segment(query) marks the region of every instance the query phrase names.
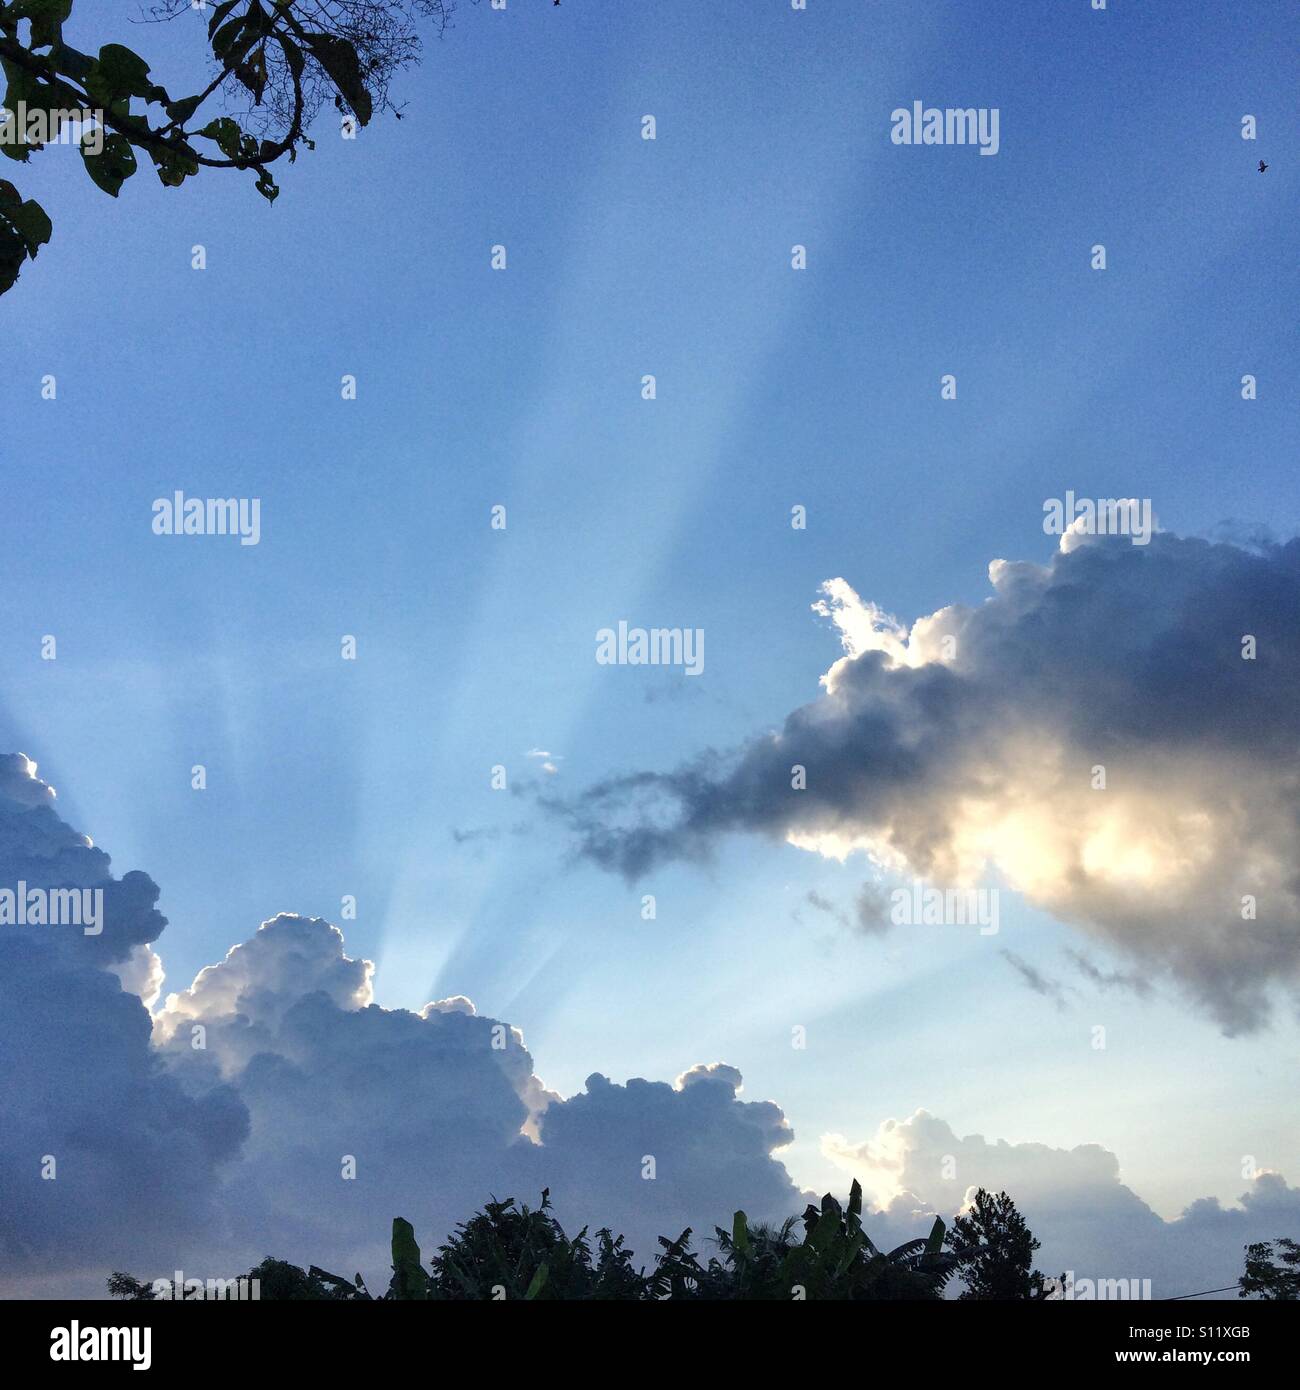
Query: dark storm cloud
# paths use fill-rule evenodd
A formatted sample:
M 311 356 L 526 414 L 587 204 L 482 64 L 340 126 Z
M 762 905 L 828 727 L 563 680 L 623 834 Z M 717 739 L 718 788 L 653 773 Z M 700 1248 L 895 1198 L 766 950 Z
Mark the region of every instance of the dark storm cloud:
M 989 568 L 994 595 L 978 607 L 949 606 L 905 629 L 838 579 L 827 584 L 818 610 L 837 625 L 846 653 L 823 678 L 824 693 L 786 718 L 781 728 L 723 755 L 711 751 L 675 771 L 634 771 L 549 806 L 571 822 L 586 857 L 633 880 L 670 859 L 703 860 L 726 832 L 754 832 L 837 856 L 867 848 L 888 867 L 946 884 L 975 882 L 989 868 L 1036 904 L 1126 953 L 1142 974 L 1171 973 L 1230 1032 L 1256 1028 L 1267 1016 L 1270 983 L 1295 988 L 1300 960 L 1300 541 L 1243 547 L 1158 533 L 1148 544 L 1069 533 L 1048 565 L 995 561 Z

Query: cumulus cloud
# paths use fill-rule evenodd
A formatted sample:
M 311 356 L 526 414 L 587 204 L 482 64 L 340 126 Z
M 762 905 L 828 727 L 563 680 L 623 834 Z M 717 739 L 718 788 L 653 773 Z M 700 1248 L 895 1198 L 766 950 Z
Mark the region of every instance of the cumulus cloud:
M 203 968 L 187 991 L 170 995 L 157 1023 L 160 1039 L 166 1043 L 185 1021 L 202 1020 L 219 1028 L 237 1022 L 227 1046 L 220 1054 L 221 1063 L 228 1071 L 262 1048 L 293 1003 L 318 993 L 342 1009 L 359 1009 L 371 1003 L 373 966 L 369 961 L 348 959 L 344 954 L 342 933 L 326 921 L 282 913 L 263 924 L 252 939 L 232 947 L 220 964 Z
M 667 1228 L 716 1220 L 741 1191 L 766 1212 L 785 1211 L 796 1191 L 772 1151 L 792 1138 L 778 1106 L 739 1103 L 740 1072 L 722 1062 L 690 1069 L 674 1086 L 634 1079 L 619 1087 L 598 1074 L 588 1078 L 585 1093 L 566 1099 L 544 1088 L 518 1030 L 479 1013 L 464 995 L 433 1002 L 418 1012 L 384 1009 L 371 1002 L 371 963 L 348 958 L 340 931 L 325 921 L 281 914 L 198 976 L 192 989 L 169 996 L 155 1033 L 170 1067 L 200 1093 L 219 1079 L 231 1082 L 250 1111 L 250 1133 L 239 1162 L 225 1176 L 230 1208 L 245 1242 L 271 1229 L 293 1250 L 313 1251 L 315 1261 L 369 1259 L 380 1268 L 391 1215 L 401 1211 L 423 1232 L 440 1238 L 491 1195 L 533 1195 L 548 1186 L 558 1215 L 576 1225 L 611 1222 L 648 1261 Z M 651 1179 L 642 1175 L 647 1156 L 658 1170 Z M 341 1176 L 349 1155 L 357 1176 Z
M 430 1248 L 492 1195 L 532 1198 L 549 1185 L 558 1215 L 574 1227 L 610 1223 L 649 1264 L 659 1235 L 726 1219 L 738 1198 L 765 1215 L 785 1214 L 798 1195 L 775 1152 L 793 1137 L 777 1105 L 739 1100 L 741 1073 L 723 1062 L 692 1067 L 673 1085 L 634 1079 L 621 1086 L 594 1074 L 582 1092 L 567 1099 L 544 1087 L 518 1029 L 480 1013 L 463 994 L 432 1001 L 419 1011 L 381 1009 L 373 1000 L 373 965 L 347 955 L 341 931 L 326 921 L 281 912 L 178 990 L 152 1020 L 143 1002 L 161 987 L 159 888 L 143 873 L 113 878 L 109 858 L 56 816 L 54 795 L 27 758 L 0 758 L 0 886 L 89 886 L 106 892 L 105 930 L 98 938 L 55 926 L 0 926 L 0 1050 L 14 1078 L 0 1105 L 0 1284 L 7 1293 L 99 1293 L 110 1268 L 127 1268 L 148 1279 L 184 1266 L 206 1278 L 247 1267 L 268 1253 L 385 1278 L 391 1217 L 408 1216 Z
M 237 1152 L 248 1130 L 248 1112 L 230 1087 L 219 1084 L 191 1093 L 163 1068 L 150 1043 L 151 1019 L 139 997 L 124 990 L 116 972 L 143 971 L 143 984 L 153 978 L 148 945 L 166 924 L 154 907 L 159 889 L 141 872 L 113 879 L 109 857 L 63 823 L 53 810 L 54 794 L 23 755 L 0 756 L 0 887 L 100 887 L 105 893 L 104 932 L 87 937 L 76 926 L 0 926 L 0 1050 L 7 1076 L 0 1108 L 0 1268 L 11 1292 L 40 1291 L 44 1277 L 58 1271 L 82 1290 L 127 1257 L 165 1265 L 180 1247 L 211 1238 L 221 1219 L 215 1197 L 218 1168 Z
M 160 997 L 165 978 L 161 957 L 147 943 L 134 946 L 126 960 L 111 967 L 125 991 L 138 996 L 146 1009 L 152 1010 Z
M 521 1093 L 534 1070 L 516 1032 L 469 1009 L 384 1010 L 372 1002 L 370 962 L 347 957 L 341 932 L 328 922 L 281 913 L 197 977 L 191 989 L 169 996 L 154 1031 L 170 1069 L 198 1092 L 223 1079 L 234 1086 L 250 1113 L 250 1135 L 222 1184 L 235 1238 L 251 1244 L 273 1231 L 290 1251 L 318 1251 L 315 1261 L 370 1259 L 382 1266 L 382 1245 L 394 1213 L 404 1214 L 423 1231 L 443 1233 L 494 1191 L 523 1178 L 511 1152 L 528 1144 L 521 1131 L 530 1114 Z
M 1229 1032 L 1249 1032 L 1268 1017 L 1271 984 L 1295 992 L 1300 968 L 1300 541 L 1246 548 L 1159 533 L 1144 547 L 1120 537 L 1071 536 L 1047 565 L 996 560 L 988 568 L 994 594 L 978 607 L 949 606 L 904 627 L 838 578 L 826 584 L 816 610 L 835 625 L 845 654 L 823 675 L 821 697 L 788 715 L 780 730 L 669 772 L 639 771 L 598 784 L 576 799 L 548 803 L 576 826 L 586 856 L 633 879 L 667 859 L 704 859 L 724 832 L 760 832 L 837 859 L 862 850 L 884 868 L 950 885 L 970 885 L 989 872 L 1059 918 L 1126 954 L 1145 976 L 1169 973 Z M 794 767 L 806 768 L 807 788 L 792 789 Z
M 673 1084 L 634 1079 L 619 1087 L 597 1072 L 586 1079 L 585 1092 L 547 1109 L 540 1131 L 544 1147 L 533 1154 L 548 1176 L 559 1213 L 580 1211 L 579 1198 L 595 1213 L 621 1213 L 630 1246 L 645 1258 L 657 1250 L 656 1236 L 675 1236 L 688 1226 L 704 1237 L 712 1237 L 714 1225 L 725 1225 L 738 1206 L 756 1220 L 780 1220 L 800 1207 L 799 1195 L 783 1166 L 771 1156 L 795 1138 L 780 1107 L 771 1101 L 740 1102 L 741 1076 L 737 1068 L 717 1063 L 692 1067 Z
M 822 1138 L 822 1152 L 876 1197 L 879 1206 L 866 1225 L 884 1239 L 902 1241 L 926 1230 L 935 1213 L 948 1218 L 965 1209 L 977 1188 L 1008 1191 L 1043 1246 L 1035 1258 L 1036 1267 L 1051 1277 L 1071 1270 L 1078 1279 L 1150 1279 L 1152 1297 L 1162 1298 L 1230 1286 L 1240 1273 L 1241 1247 L 1250 1242 L 1273 1239 L 1300 1224 L 1300 1193 L 1275 1172 L 1261 1172 L 1232 1207 L 1224 1207 L 1215 1199 L 1198 1199 L 1175 1220 L 1165 1221 L 1121 1180 L 1117 1156 L 1091 1143 L 1066 1150 L 1035 1143 L 990 1142 L 979 1135 L 958 1136 L 946 1122 L 920 1109 L 905 1121 L 887 1120 L 868 1141 L 852 1142 L 835 1133 Z
M 55 791 L 37 776 L 37 765 L 22 753 L 0 755 L 0 886 L 16 893 L 19 883 L 42 889 L 97 889 L 103 892 L 102 931 L 86 936 L 79 928 L 8 924 L 0 929 L 11 939 L 25 936 L 79 964 L 111 965 L 128 963 L 138 949 L 156 940 L 167 922 L 155 907 L 160 891 L 146 873 L 131 870 L 119 880 L 112 875 L 110 857 L 87 837 L 68 826 L 54 810 Z
M 659 1237 L 691 1226 L 705 1239 L 740 1206 L 755 1220 L 781 1220 L 804 1202 L 779 1158 L 794 1135 L 778 1103 L 744 1098 L 741 1071 L 719 1060 L 688 1067 L 672 1084 L 634 1078 L 621 1085 L 596 1072 L 569 1098 L 546 1089 L 517 1029 L 483 1014 L 462 994 L 432 1001 L 417 1012 L 377 1005 L 371 963 L 348 956 L 341 932 L 324 920 L 279 913 L 169 999 L 154 1020 L 124 979 L 151 993 L 162 980 L 155 942 L 166 923 L 155 907 L 159 890 L 144 873 L 113 879 L 109 859 L 53 813 L 53 794 L 27 759 L 0 760 L 0 884 L 91 884 L 112 892 L 119 910 L 99 939 L 52 927 L 0 929 L 0 1053 L 21 1083 L 6 1088 L 0 1108 L 0 1288 L 9 1295 L 101 1293 L 106 1272 L 123 1267 L 149 1279 L 183 1267 L 202 1278 L 238 1272 L 269 1253 L 385 1280 L 390 1217 L 406 1215 L 428 1250 L 489 1196 L 534 1197 L 546 1185 L 567 1228 L 609 1223 L 649 1265 Z M 1206 1288 L 1235 1274 L 1242 1244 L 1295 1229 L 1298 1196 L 1278 1175 L 1262 1174 L 1236 1208 L 1200 1200 L 1176 1222 L 1164 1223 L 1119 1181 L 1115 1157 L 1092 1145 L 1065 1151 L 956 1138 L 944 1123 L 921 1113 L 859 1145 L 831 1135 L 825 1152 L 881 1196 L 870 1230 L 881 1241 L 906 1238 L 935 1209 L 951 1215 L 974 1184 L 1009 1188 L 1044 1241 L 1042 1268 L 1103 1277 L 1153 1277 Z

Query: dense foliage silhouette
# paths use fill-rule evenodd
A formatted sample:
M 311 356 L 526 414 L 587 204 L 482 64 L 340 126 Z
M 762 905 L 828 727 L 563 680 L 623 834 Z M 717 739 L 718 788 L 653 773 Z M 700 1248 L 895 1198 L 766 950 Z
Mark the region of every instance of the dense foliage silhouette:
M 412 1224 L 398 1216 L 392 1226 L 392 1275 L 385 1293 L 373 1295 L 359 1273 L 350 1280 L 312 1265 L 307 1270 L 267 1257 L 242 1278 L 257 1282 L 259 1299 L 306 1301 L 531 1301 L 940 1300 L 953 1279 L 961 1280 L 961 1300 L 1042 1301 L 1066 1280 L 1049 1281 L 1031 1266 L 1039 1244 L 1008 1194 L 979 1189 L 950 1229 L 937 1217 L 929 1234 L 882 1252 L 862 1229 L 862 1187 L 854 1180 L 845 1208 L 830 1194 L 780 1225 L 750 1224 L 743 1210 L 735 1212 L 730 1231 L 717 1226 L 711 1242 L 718 1252 L 705 1259 L 693 1250 L 690 1227 L 673 1239 L 661 1236 L 651 1269 L 637 1267 L 623 1237 L 603 1227 L 590 1239 L 586 1226 L 570 1239 L 552 1214 L 548 1188 L 536 1208 L 493 1199 L 456 1229 L 425 1266 Z M 1300 1243 L 1285 1238 L 1246 1247 L 1246 1268 L 1238 1284 L 1239 1296 L 1288 1301 L 1300 1298 Z M 107 1281 L 112 1297 L 140 1301 L 179 1296 L 164 1280 L 150 1283 L 117 1271 Z

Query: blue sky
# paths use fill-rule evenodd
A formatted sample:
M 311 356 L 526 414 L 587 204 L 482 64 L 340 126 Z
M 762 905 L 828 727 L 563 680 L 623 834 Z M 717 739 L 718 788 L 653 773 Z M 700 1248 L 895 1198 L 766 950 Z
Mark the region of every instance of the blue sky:
M 1233 518 L 1295 536 L 1295 334 L 1293 22 L 1282 6 L 894 3 L 510 4 L 470 6 L 397 87 L 405 120 L 380 119 L 350 143 L 323 117 L 316 151 L 284 171 L 274 208 L 234 175 L 167 191 L 142 172 L 113 203 L 87 181 L 72 150 L 49 149 L 15 179 L 52 214 L 56 237 L 0 306 L 8 334 L 0 466 L 11 540 L 0 552 L 0 745 L 32 755 L 70 822 L 161 884 L 167 989 L 178 989 L 279 909 L 338 920 L 343 894 L 358 898 L 347 949 L 377 962 L 376 998 L 406 1008 L 457 993 L 521 1028 L 546 1084 L 569 1095 L 590 1072 L 669 1079 L 700 1060 L 739 1066 L 749 1099 L 776 1098 L 798 1136 L 786 1165 L 807 1186 L 843 1185 L 817 1142 L 926 1107 L 966 1134 L 1113 1149 L 1127 1181 L 1165 1215 L 1199 1195 L 1236 1196 L 1241 1154 L 1300 1173 L 1292 1115 L 1297 1027 L 1231 1039 L 1169 986 L 1151 1000 L 1079 989 L 1064 1009 L 1024 988 L 1000 947 L 1056 975 L 1074 930 L 1008 895 L 1000 936 L 862 937 L 804 902 L 810 889 L 847 910 L 867 871 L 757 837 L 726 840 L 711 866 L 667 865 L 634 887 L 586 862 L 528 789 L 568 796 L 617 772 L 666 768 L 780 725 L 841 653 L 833 629 L 809 607 L 835 575 L 906 623 L 949 604 L 982 602 L 991 559 L 1049 561 L 1041 502 L 1064 494 L 1151 497 L 1162 527 L 1196 537 Z M 705 675 L 596 665 L 594 632 L 619 620 L 705 629 Z M 153 536 L 150 504 L 174 492 L 262 499 L 260 545 Z M 1000 152 L 891 145 L 889 112 L 912 103 L 1000 108 Z M 202 71 L 185 21 L 125 35 L 161 75 Z M 492 765 L 506 766 L 514 792 L 489 789 Z M 38 659 L 44 633 L 58 636 L 58 661 Z M 1259 399 L 1240 400 L 1242 374 L 1258 375 Z M 359 660 L 340 661 L 341 635 L 357 636 Z M 39 399 L 43 374 L 58 375 L 58 401 Z M 958 400 L 940 400 L 941 374 L 957 375 Z M 1099 1021 L 1112 1039 L 1101 1055 L 1087 1041 Z M 1240 139 L 1242 114 L 1257 115 L 1258 141 Z M 84 47 L 112 37 L 85 22 Z M 529 750 L 560 755 L 549 775 Z

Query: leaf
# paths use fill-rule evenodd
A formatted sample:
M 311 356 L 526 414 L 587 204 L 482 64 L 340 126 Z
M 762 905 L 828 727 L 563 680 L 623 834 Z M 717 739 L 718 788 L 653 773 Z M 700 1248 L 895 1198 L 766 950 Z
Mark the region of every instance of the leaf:
M 332 36 L 312 34 L 307 39 L 310 50 L 355 114 L 361 127 L 368 123 L 372 114 L 372 99 L 364 84 L 359 58 L 353 45 L 346 40 Z
M 936 1216 L 932 1229 L 926 1241 L 925 1251 L 927 1256 L 934 1256 L 942 1249 L 946 1228 L 941 1217 Z
M 95 59 L 70 47 L 64 46 L 52 52 L 50 60 L 52 65 L 60 75 L 84 84 L 86 78 L 94 67 Z
M 235 158 L 239 156 L 242 131 L 238 124 L 230 117 L 224 116 L 210 122 L 197 133 L 202 136 L 214 140 L 226 158 Z
M 93 181 L 110 196 L 117 197 L 123 182 L 137 171 L 136 157 L 129 141 L 122 134 L 114 133 L 105 138 L 102 151 L 98 155 L 89 153 L 85 142 L 81 147 L 83 162 Z
M 422 1268 L 420 1250 L 414 1236 L 413 1226 L 404 1219 L 399 1217 L 393 1219 L 392 1236 L 392 1256 L 394 1275 L 394 1291 L 396 1298 L 404 1300 L 418 1300 L 427 1298 L 428 1279 Z
M 98 57 L 86 79 L 87 92 L 102 105 L 112 105 L 123 98 L 134 96 L 153 99 L 153 85 L 149 81 L 149 66 L 142 57 L 122 45 L 110 44 L 101 47 Z
M 167 187 L 176 187 L 181 185 L 185 178 L 196 175 L 200 167 L 197 158 L 178 150 L 160 150 L 155 148 L 150 151 L 161 183 Z
M 166 109 L 170 118 L 179 125 L 184 125 L 194 114 L 202 100 L 202 94 L 168 103 Z
M 27 17 L 31 22 L 31 41 L 30 46 L 33 50 L 61 43 L 61 27 L 71 14 L 73 0 L 20 0 L 14 17 Z
M 214 55 L 227 69 L 235 69 L 251 47 L 270 32 L 271 23 L 257 0 L 252 0 L 248 10 L 221 27 L 212 37 L 212 47 Z
M 8 225 L 4 217 L 0 215 L 0 295 L 10 289 L 19 277 L 20 271 L 27 257 L 27 250 L 21 236 Z
M 539 1296 L 547 1281 L 549 1274 L 549 1266 L 544 1262 L 536 1271 L 524 1296 L 526 1301 L 534 1300 Z
M 848 1242 L 837 1273 L 843 1275 L 852 1266 L 866 1246 L 866 1235 L 859 1229 Z
M 226 55 L 230 52 L 245 27 L 245 17 L 240 15 L 220 29 L 212 39 L 212 45 L 214 56 L 225 64 Z M 253 36 L 249 36 L 250 44 Z
M 346 1290 L 347 1296 L 352 1297 L 356 1291 L 353 1284 L 342 1277 L 329 1272 L 315 1265 L 310 1265 L 308 1272 L 309 1276 L 341 1290 Z
M 38 203 L 30 200 L 24 202 L 18 190 L 9 182 L 0 179 L 0 294 L 6 292 L 18 279 L 21 268 L 27 259 L 34 259 L 40 246 L 49 241 L 52 230 L 48 217 Z
M 210 39 L 225 18 L 236 5 L 239 0 L 222 0 L 216 7 L 208 27 L 208 34 Z
M 828 1253 L 839 1234 L 838 1223 L 825 1214 L 806 1235 L 805 1246 L 823 1256 Z
M 236 77 L 252 94 L 255 106 L 261 104 L 268 76 L 265 57 L 264 45 L 236 67 L 235 72 Z
M 27 162 L 32 150 L 42 148 L 38 142 L 27 143 L 27 129 L 19 126 L 17 113 L 24 107 L 28 110 L 49 108 L 50 102 L 42 99 L 42 86 L 33 75 L 7 60 L 0 60 L 0 65 L 7 80 L 7 88 L 3 103 L 6 109 L 0 119 L 6 127 L 6 138 L 0 142 L 0 151 L 17 162 Z
M 40 246 L 48 243 L 52 235 L 52 224 L 48 216 L 40 205 L 33 200 L 28 200 L 6 214 L 8 219 L 18 231 L 26 244 L 29 256 L 34 259 Z

